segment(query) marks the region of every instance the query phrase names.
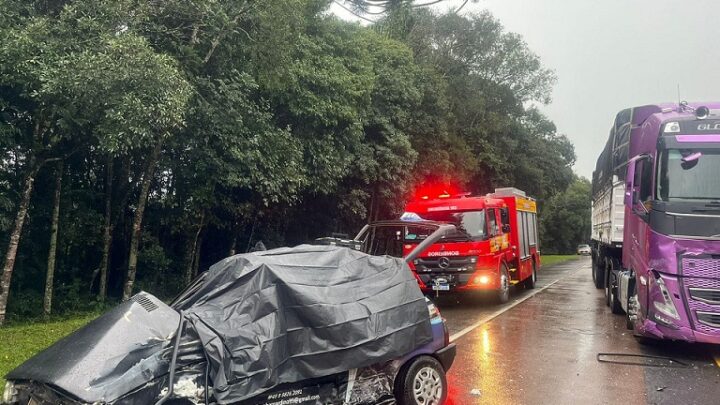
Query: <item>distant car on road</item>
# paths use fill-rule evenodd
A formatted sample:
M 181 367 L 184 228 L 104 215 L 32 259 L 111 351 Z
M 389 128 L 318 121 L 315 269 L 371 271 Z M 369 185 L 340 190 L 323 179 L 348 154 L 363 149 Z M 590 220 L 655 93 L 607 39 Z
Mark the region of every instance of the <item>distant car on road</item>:
M 579 244 L 577 248 L 577 254 L 579 255 L 583 255 L 587 256 L 591 255 L 591 247 L 587 244 Z

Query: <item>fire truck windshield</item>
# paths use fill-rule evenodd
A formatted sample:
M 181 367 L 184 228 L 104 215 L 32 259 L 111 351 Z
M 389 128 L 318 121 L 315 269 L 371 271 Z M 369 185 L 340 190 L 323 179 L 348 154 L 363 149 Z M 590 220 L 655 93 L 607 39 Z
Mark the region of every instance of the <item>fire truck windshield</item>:
M 485 214 L 484 210 L 478 210 L 474 211 L 438 211 L 419 214 L 423 219 L 435 221 L 446 222 L 454 224 L 458 232 L 446 236 L 443 240 L 484 240 L 487 234 L 485 220 Z M 411 235 L 407 235 L 406 239 L 413 239 Z M 419 237 L 414 240 L 422 239 Z
M 665 201 L 680 200 L 720 200 L 720 157 L 720 150 L 712 149 L 669 149 L 661 153 L 658 166 L 658 198 Z

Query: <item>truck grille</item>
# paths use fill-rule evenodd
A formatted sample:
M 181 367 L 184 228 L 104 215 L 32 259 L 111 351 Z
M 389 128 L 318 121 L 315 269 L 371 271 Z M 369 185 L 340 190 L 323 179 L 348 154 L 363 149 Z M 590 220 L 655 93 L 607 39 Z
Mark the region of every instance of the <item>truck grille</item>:
M 720 256 L 705 255 L 703 256 L 681 256 L 681 270 L 683 277 L 680 278 L 682 284 L 688 298 L 688 304 L 696 331 L 714 335 L 720 335 Z
M 716 313 L 704 312 L 698 311 L 697 313 L 696 311 L 698 322 L 704 325 L 714 328 L 720 328 L 720 313 Z
M 473 272 L 475 269 L 475 264 L 471 262 L 471 257 L 463 256 L 454 256 L 452 257 L 429 257 L 416 259 L 415 266 L 417 273 L 431 273 L 439 272 L 446 273 L 469 272 Z
M 681 260 L 682 276 L 689 277 L 714 278 L 720 277 L 720 258 L 716 258 L 705 256 L 684 256 Z
M 689 288 L 689 294 L 692 299 L 703 302 L 711 304 L 720 305 L 720 289 L 713 289 L 693 288 Z

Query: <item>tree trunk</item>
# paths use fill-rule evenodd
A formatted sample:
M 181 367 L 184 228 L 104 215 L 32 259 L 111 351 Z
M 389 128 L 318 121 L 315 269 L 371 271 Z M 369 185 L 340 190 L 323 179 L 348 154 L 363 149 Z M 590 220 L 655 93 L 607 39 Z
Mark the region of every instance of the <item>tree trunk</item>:
M 236 253 L 237 240 L 238 228 L 237 223 L 232 229 L 232 239 L 230 247 L 228 254 L 228 256 L 234 256 Z
M 368 222 L 372 222 L 374 213 L 374 209 L 376 192 L 375 188 L 374 187 L 371 193 L 368 209 L 367 216 L 367 220 Z
M 128 257 L 128 270 L 123 290 L 123 301 L 127 300 L 131 297 L 136 275 L 138 254 L 142 227 L 142 221 L 147 200 L 155 169 L 158 162 L 162 146 L 162 140 L 159 140 L 156 145 L 148 161 L 143 177 L 140 194 L 138 200 L 137 208 L 134 215 L 131 238 L 130 249 Z
M 100 301 L 105 301 L 107 294 L 107 283 L 110 251 L 112 242 L 112 192 L 113 170 L 113 159 L 109 154 L 107 158 L 106 169 L 105 198 L 105 215 L 103 229 L 103 242 L 102 257 L 100 267 L 100 277 L 98 297 Z
M 50 316 L 52 309 L 53 286 L 56 260 L 57 244 L 59 221 L 60 201 L 64 163 L 62 160 L 58 160 L 56 170 L 56 178 L 52 216 L 49 248 L 45 288 L 43 306 L 43 311 L 45 316 Z
M 35 163 L 35 159 L 31 157 L 29 165 L 30 168 L 24 182 L 23 191 L 17 213 L 8 248 L 6 252 L 2 275 L 0 279 L 0 327 L 4 322 L 6 313 L 6 309 L 10 291 L 10 285 L 18 247 L 25 219 L 28 209 L 31 197 L 35 179 L 39 166 Z
M 187 285 L 192 281 L 194 272 L 193 270 L 195 266 L 196 257 L 199 251 L 198 243 L 199 237 L 204 226 L 205 213 L 204 210 L 201 214 L 199 223 L 192 239 L 189 239 L 188 247 L 188 252 L 186 258 L 186 267 L 185 271 L 184 278 L 185 285 Z
M 254 219 L 249 236 L 247 246 L 246 245 L 245 253 L 248 253 L 250 250 L 252 241 L 254 234 L 255 229 L 257 222 L 257 215 Z
M 198 240 L 196 249 L 194 262 L 192 274 L 192 279 L 194 279 L 198 274 L 199 265 L 201 253 L 202 241 L 202 237 L 199 237 Z

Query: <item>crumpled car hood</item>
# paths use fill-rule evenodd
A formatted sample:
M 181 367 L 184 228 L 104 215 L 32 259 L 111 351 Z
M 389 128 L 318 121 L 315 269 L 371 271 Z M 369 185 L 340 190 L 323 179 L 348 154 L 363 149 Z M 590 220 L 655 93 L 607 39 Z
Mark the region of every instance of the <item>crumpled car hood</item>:
M 167 372 L 169 347 L 181 315 L 152 295 L 142 292 L 132 298 L 36 355 L 9 373 L 5 378 L 16 381 L 32 381 L 45 384 L 70 394 L 86 402 L 111 402 L 132 390 Z

